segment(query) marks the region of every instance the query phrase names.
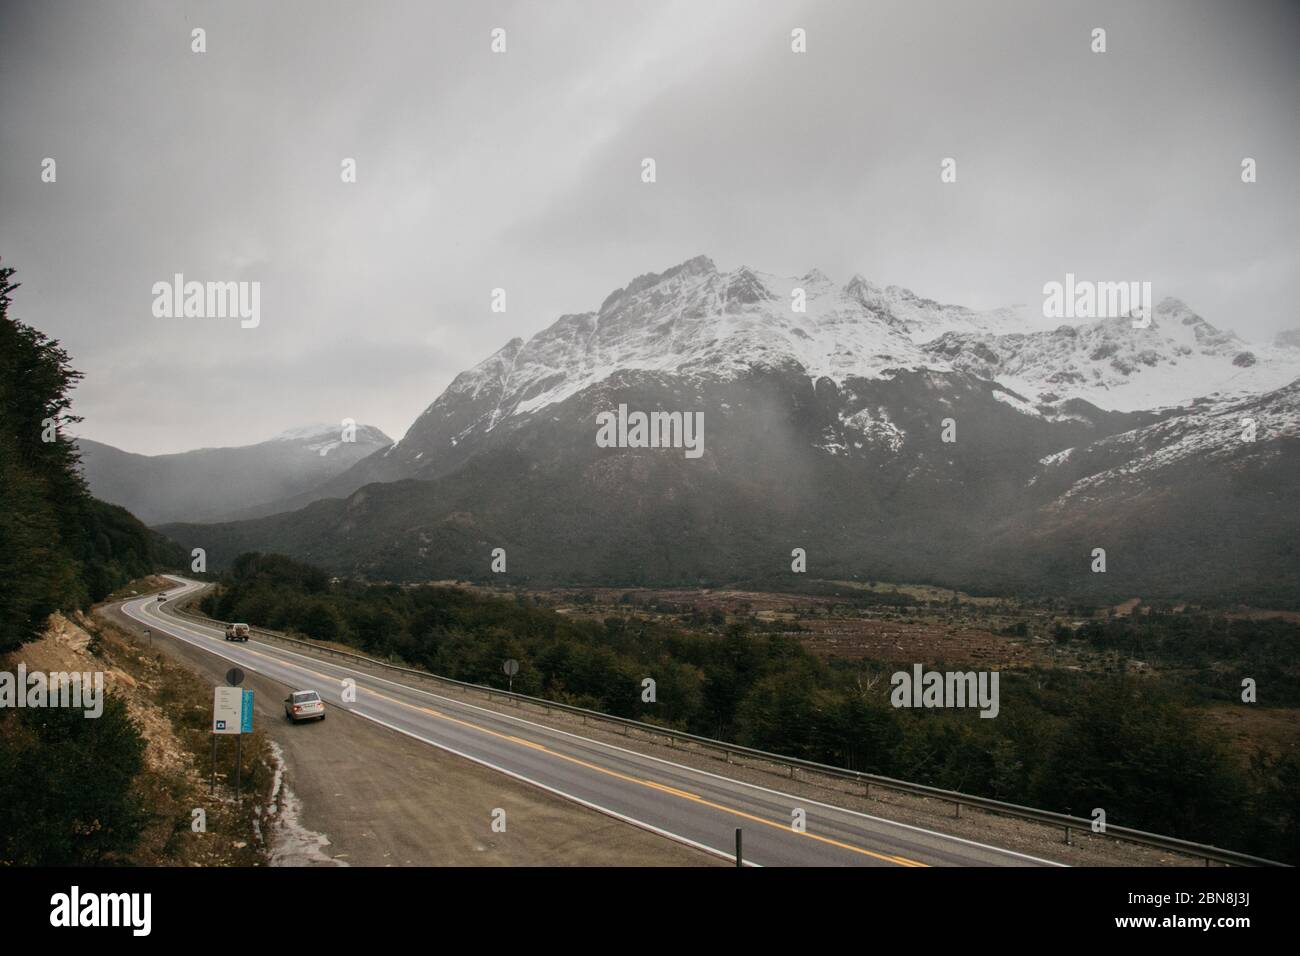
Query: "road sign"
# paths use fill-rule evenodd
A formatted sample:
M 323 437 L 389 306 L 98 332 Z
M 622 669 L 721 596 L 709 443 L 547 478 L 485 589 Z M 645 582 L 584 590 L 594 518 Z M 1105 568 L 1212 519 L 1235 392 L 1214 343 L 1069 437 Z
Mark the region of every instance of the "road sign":
M 253 714 L 254 692 L 246 689 L 242 691 L 240 733 L 251 733 L 253 730 Z
M 215 687 L 214 692 L 214 701 L 212 733 L 217 734 L 240 734 L 242 725 L 243 693 L 238 687 Z
M 227 684 L 231 686 L 237 686 L 243 683 L 245 675 L 241 669 L 235 667 L 227 671 L 226 676 Z
M 518 661 L 513 659 L 507 659 L 503 665 L 503 670 L 506 675 L 512 677 L 518 673 L 519 667 Z

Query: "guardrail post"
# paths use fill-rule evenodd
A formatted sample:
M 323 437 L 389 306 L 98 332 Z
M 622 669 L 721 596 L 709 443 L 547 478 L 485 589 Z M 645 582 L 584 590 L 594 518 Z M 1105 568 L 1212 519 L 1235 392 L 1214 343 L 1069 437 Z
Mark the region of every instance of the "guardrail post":
M 954 803 L 956 817 L 960 818 L 962 804 L 987 812 L 1000 813 L 1015 818 L 1029 820 L 1049 826 L 1063 826 L 1065 844 L 1074 847 L 1072 818 L 1062 814 L 1047 812 L 939 789 L 880 778 L 877 789 Z M 1125 828 L 1111 828 L 1107 834 L 1118 841 L 1169 850 L 1190 859 L 1203 858 L 1206 866 L 1281 865 L 1276 862 L 1210 846 Z M 676 739 L 683 739 L 683 749 L 700 748 L 699 752 L 710 755 L 722 749 L 727 765 L 747 766 L 745 759 L 757 760 L 757 768 L 775 775 L 780 774 L 779 766 L 787 766 L 789 779 L 797 779 L 796 767 L 789 758 L 686 733 L 675 736 L 669 732 L 669 744 L 674 747 Z M 584 725 L 604 726 L 615 722 L 625 737 L 630 737 L 630 728 L 635 727 L 652 740 L 663 734 L 662 728 L 557 703 L 555 708 L 562 712 L 579 713 Z M 312 646 L 307 642 L 260 630 L 258 635 L 356 662 L 361 666 L 392 667 L 401 672 L 417 674 L 411 670 L 336 649 Z M 872 781 L 861 778 L 868 775 L 802 760 L 802 765 L 813 773 L 864 783 L 866 799 L 872 799 Z M 452 687 L 457 694 L 485 693 L 489 702 L 496 697 L 490 688 L 457 681 L 419 671 L 418 676 Z M 176 616 L 191 619 L 207 625 L 217 623 L 207 616 L 176 609 Z

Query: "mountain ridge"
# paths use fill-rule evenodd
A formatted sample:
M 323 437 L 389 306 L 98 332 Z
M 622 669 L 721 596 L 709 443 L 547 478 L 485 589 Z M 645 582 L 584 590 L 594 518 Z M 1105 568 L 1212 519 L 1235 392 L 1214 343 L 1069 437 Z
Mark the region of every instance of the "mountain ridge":
M 491 549 L 508 549 L 512 579 L 555 583 L 692 584 L 783 578 L 791 547 L 805 547 L 826 577 L 904 580 L 1105 600 L 1143 591 L 1293 600 L 1283 589 L 1300 578 L 1286 535 L 1300 528 L 1277 504 L 1300 491 L 1287 468 L 1298 444 L 1297 368 L 1214 327 L 1178 300 L 1163 299 L 1147 329 L 1124 319 L 1105 319 L 1023 333 L 1024 310 L 975 312 L 855 278 L 839 287 L 818 271 L 780 278 L 742 267 L 723 273 L 702 256 L 659 273 L 646 273 L 606 296 L 599 311 L 564 315 L 529 339 L 518 337 L 454 379 L 401 438 L 321 485 L 307 509 L 234 524 L 168 526 L 167 533 L 227 561 L 241 550 L 282 550 L 342 573 L 396 580 L 488 579 Z M 596 416 L 624 404 L 633 409 L 704 413 L 704 454 L 694 462 L 650 448 L 597 448 Z M 1192 396 L 1152 407 L 1104 407 L 1092 399 L 1130 390 L 1153 369 Z M 1273 576 L 1245 582 L 1209 570 L 1199 549 L 1218 536 L 1239 565 Z M 1243 449 L 1226 421 L 1253 411 L 1261 421 L 1258 443 Z M 1109 545 L 1118 575 L 1091 574 L 1088 555 Z M 1215 388 L 1225 382 L 1253 386 L 1291 375 L 1276 389 Z M 791 310 L 798 288 L 807 293 L 807 312 Z
M 84 437 L 76 440 L 83 475 L 95 496 L 128 509 L 148 524 L 178 520 L 221 520 L 245 513 L 251 508 L 306 492 L 392 442 L 380 429 L 367 425 L 356 425 L 355 441 L 344 441 L 342 427 L 325 425 L 296 428 L 251 445 L 203 448 L 151 456 L 130 452 Z

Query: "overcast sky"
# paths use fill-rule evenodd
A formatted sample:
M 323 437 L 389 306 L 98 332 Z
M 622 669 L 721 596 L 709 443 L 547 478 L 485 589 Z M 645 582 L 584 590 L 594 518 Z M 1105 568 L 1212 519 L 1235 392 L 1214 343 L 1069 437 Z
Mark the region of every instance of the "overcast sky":
M 0 40 L 0 255 L 22 282 L 12 314 L 63 341 L 86 378 L 75 394 L 81 434 L 143 454 L 258 441 L 290 426 L 352 417 L 398 437 L 458 372 L 565 313 L 587 311 L 634 277 L 706 253 L 719 265 L 794 275 L 816 266 L 841 283 L 854 274 L 976 308 L 1041 300 L 1042 283 L 1065 277 L 1152 280 L 1156 298 L 1176 294 L 1212 322 L 1258 341 L 1300 324 L 1300 56 L 1300 5 L 1293 2 L 848 2 L 533 0 L 529 2 L 16 2 L 5 0 Z M 154 318 L 151 286 L 180 272 L 189 279 L 261 282 L 261 326 L 242 330 L 237 320 Z M 939 183 L 939 161 L 957 158 L 958 183 Z M 489 311 L 491 288 L 507 288 L 507 314 Z M 1090 52 L 1091 28 L 1107 29 L 1107 53 Z M 640 182 L 640 161 L 655 157 L 659 182 Z M 790 52 L 792 28 L 807 29 L 807 54 Z M 1240 161 L 1257 159 L 1258 183 L 1241 183 Z M 340 182 L 342 158 L 357 159 L 358 182 Z M 507 30 L 507 53 L 490 52 L 492 28 Z M 207 53 L 190 52 L 192 28 L 206 29 Z M 57 160 L 57 182 L 41 182 L 43 158 Z

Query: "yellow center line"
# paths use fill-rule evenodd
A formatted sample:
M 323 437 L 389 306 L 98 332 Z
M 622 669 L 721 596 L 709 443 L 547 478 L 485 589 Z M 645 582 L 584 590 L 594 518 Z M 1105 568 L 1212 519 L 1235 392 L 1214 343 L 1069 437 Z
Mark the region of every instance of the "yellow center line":
M 671 787 L 651 780 L 628 775 L 549 748 L 545 745 L 493 730 L 487 727 L 446 714 L 434 709 L 406 702 L 381 693 L 371 688 L 365 688 L 367 693 L 388 702 L 410 709 L 532 749 L 585 768 L 623 781 L 652 789 L 778 830 L 803 836 L 824 844 L 884 861 L 910 867 L 923 867 L 928 865 L 905 857 L 883 854 L 817 834 L 793 829 L 790 825 L 766 819 L 735 808 L 711 801 L 689 792 Z M 291 663 L 244 647 L 243 652 L 286 666 L 294 667 L 327 681 L 339 680 L 337 676 L 323 673 L 296 663 Z
M 368 689 L 371 694 L 399 705 L 419 710 L 435 717 L 509 741 L 523 744 L 531 748 L 602 774 L 682 798 L 716 810 L 785 832 L 795 833 L 825 844 L 903 866 L 922 867 L 926 864 L 903 857 L 883 854 L 817 834 L 795 830 L 788 825 L 763 818 L 729 806 L 711 801 L 692 793 L 674 788 L 654 781 L 627 775 L 551 749 L 541 744 L 499 732 L 472 722 L 450 716 L 434 709 L 410 704 Z

